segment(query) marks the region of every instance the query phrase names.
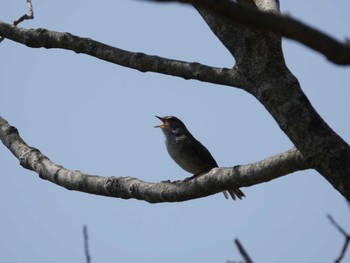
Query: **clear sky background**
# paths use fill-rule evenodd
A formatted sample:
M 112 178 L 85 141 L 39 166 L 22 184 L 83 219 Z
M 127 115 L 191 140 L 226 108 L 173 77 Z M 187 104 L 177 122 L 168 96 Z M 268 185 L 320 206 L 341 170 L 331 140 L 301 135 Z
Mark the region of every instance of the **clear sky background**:
M 143 201 L 115 199 L 70 191 L 41 179 L 34 173 L 19 166 L 19 162 L 4 146 L 0 146 L 1 183 L 0 188 L 0 262 L 84 262 L 82 226 L 88 224 L 92 262 L 146 262 L 221 263 L 241 258 L 233 242 L 234 238 L 239 238 L 255 262 L 333 262 L 345 240 L 326 218 L 328 212 L 345 228 L 350 232 L 350 212 L 344 198 L 321 176 L 313 170 L 298 172 L 264 184 L 242 189 L 247 197 L 242 201 L 225 200 L 222 194 L 181 203 L 150 204 Z M 152 73 L 143 73 L 65 50 L 32 49 L 5 39 L 0 45 L 0 114 L 19 130 L 22 137 L 29 145 L 37 148 L 55 162 L 67 168 L 105 176 L 132 176 L 147 181 L 175 180 L 190 176 L 172 161 L 166 152 L 161 131 L 152 127 L 160 123 L 153 115 L 174 115 L 182 119 L 190 130 L 211 152 L 220 166 L 232 166 L 260 160 L 291 148 L 292 144 L 267 112 L 254 97 L 238 89 Z M 124 0 L 120 1 L 62 0 L 58 1 L 34 1 L 35 20 L 20 24 L 26 28 L 45 28 L 91 38 L 119 48 L 220 67 L 231 67 L 235 62 L 192 7 L 178 4 L 158 4 L 140 1 Z M 297 77 L 313 105 L 332 128 L 346 140 L 350 141 L 349 67 L 341 67 L 331 64 L 321 55 L 295 42 L 284 39 L 283 46 L 287 65 Z M 281 1 L 281 10 L 342 40 L 350 36 L 349 0 L 329 1 Z M 0 20 L 10 22 L 26 11 L 25 1 L 1 0 L 0 5 Z M 349 250 L 344 262 L 350 262 Z

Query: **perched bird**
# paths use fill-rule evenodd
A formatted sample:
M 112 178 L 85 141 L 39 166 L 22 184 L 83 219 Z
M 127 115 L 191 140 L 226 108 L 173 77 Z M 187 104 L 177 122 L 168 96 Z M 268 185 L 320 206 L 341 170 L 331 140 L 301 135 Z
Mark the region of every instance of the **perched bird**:
M 213 168 L 218 167 L 216 162 L 206 147 L 201 144 L 188 130 L 181 120 L 173 116 L 167 116 L 163 117 L 155 116 L 164 123 L 154 127 L 161 129 L 165 136 L 165 142 L 167 150 L 172 159 L 183 169 L 193 175 L 190 179 L 202 174 L 208 172 Z M 234 201 L 236 198 L 242 199 L 245 195 L 239 188 L 227 190 Z M 226 191 L 224 191 L 225 198 L 227 199 L 228 195 Z

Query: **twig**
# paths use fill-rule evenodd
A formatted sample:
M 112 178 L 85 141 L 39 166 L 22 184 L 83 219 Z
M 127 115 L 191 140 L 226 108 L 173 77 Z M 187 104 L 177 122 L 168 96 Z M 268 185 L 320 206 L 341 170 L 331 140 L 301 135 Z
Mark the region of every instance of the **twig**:
M 335 259 L 335 263 L 340 263 L 343 258 L 344 257 L 348 246 L 350 242 L 350 234 L 349 234 L 336 222 L 335 221 L 332 216 L 328 214 L 327 216 L 330 221 L 338 230 L 338 231 L 342 233 L 345 238 L 345 241 L 340 253 L 338 257 Z
M 84 249 L 86 258 L 86 262 L 89 263 L 91 262 L 91 259 L 89 251 L 88 242 L 88 236 L 87 227 L 85 224 L 83 227 L 84 244 Z
M 247 252 L 244 248 L 243 246 L 237 238 L 235 239 L 235 243 L 242 257 L 244 258 L 245 262 L 246 263 L 253 263 L 253 262 Z
M 31 0 L 26 0 L 28 8 L 28 13 L 23 14 L 22 16 L 12 22 L 12 25 L 17 26 L 17 25 L 25 20 L 34 19 L 34 14 L 32 2 Z M 0 43 L 6 38 L 1 36 L 0 36 Z

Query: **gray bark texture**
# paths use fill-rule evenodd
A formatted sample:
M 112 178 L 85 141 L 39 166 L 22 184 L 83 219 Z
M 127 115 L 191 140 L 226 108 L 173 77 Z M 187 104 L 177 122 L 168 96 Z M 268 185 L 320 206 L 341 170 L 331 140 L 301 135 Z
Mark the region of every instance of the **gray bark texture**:
M 87 174 L 80 171 L 70 171 L 61 166 L 54 163 L 37 149 L 27 145 L 20 136 L 18 130 L 14 127 L 9 125 L 7 121 L 0 117 L 0 138 L 4 144 L 15 156 L 23 167 L 36 172 L 41 178 L 61 186 L 69 190 L 74 190 L 99 195 L 128 199 L 132 198 L 137 199 L 144 200 L 151 203 L 168 202 L 178 202 L 211 195 L 233 187 L 250 186 L 269 181 L 296 171 L 303 170 L 310 168 L 298 150 L 294 147 L 288 151 L 255 163 L 227 168 L 215 168 L 207 174 L 185 182 L 172 182 L 166 181 L 158 183 L 152 183 L 144 182 L 136 178 L 128 177 L 107 177 Z
M 0 21 L 0 35 L 6 38 L 30 47 L 60 48 L 82 53 L 110 62 L 144 72 L 149 71 L 240 88 L 253 95 L 266 109 L 293 143 L 295 147 L 287 151 L 254 163 L 227 168 L 216 168 L 204 175 L 189 181 L 178 183 L 169 182 L 149 183 L 130 177 L 106 177 L 86 174 L 79 171 L 70 171 L 52 162 L 38 150 L 27 145 L 19 135 L 18 131 L 0 116 L 0 138 L 5 146 L 19 159 L 22 166 L 35 172 L 42 178 L 69 189 L 100 195 L 109 196 L 127 199 L 132 198 L 143 200 L 151 203 L 183 201 L 206 196 L 234 187 L 246 187 L 265 182 L 300 170 L 315 169 L 337 190 L 350 202 L 350 146 L 332 130 L 318 114 L 302 91 L 298 81 L 285 65 L 281 44 L 281 36 L 276 34 L 276 27 L 269 30 L 267 22 L 265 28 L 254 27 L 254 23 L 234 17 L 224 12 L 222 7 L 237 8 L 258 14 L 258 19 L 270 18 L 279 19 L 279 1 L 267 0 L 241 0 L 236 3 L 222 0 L 217 1 L 187 1 L 193 4 L 210 28 L 232 55 L 235 61 L 234 68 L 216 68 L 196 63 L 191 63 L 122 50 L 90 39 L 44 29 L 30 30 L 19 28 Z M 285 35 L 282 30 L 281 35 Z M 349 51 L 345 48 L 345 53 Z
M 245 77 L 243 89 L 250 93 L 260 101 L 308 162 L 315 169 L 329 181 L 346 199 L 350 201 L 350 150 L 349 145 L 332 130 L 319 115 L 313 107 L 301 89 L 298 81 L 286 66 L 282 51 L 281 38 L 273 33 L 258 31 L 254 29 L 249 29 L 201 8 L 197 8 L 199 12 L 212 30 L 234 57 L 236 61 L 235 68 L 238 74 Z M 275 12 L 279 12 L 278 5 L 269 1 L 257 0 L 254 5 L 261 10 Z M 233 40 L 232 35 L 239 36 Z M 242 1 L 250 4 L 252 1 Z

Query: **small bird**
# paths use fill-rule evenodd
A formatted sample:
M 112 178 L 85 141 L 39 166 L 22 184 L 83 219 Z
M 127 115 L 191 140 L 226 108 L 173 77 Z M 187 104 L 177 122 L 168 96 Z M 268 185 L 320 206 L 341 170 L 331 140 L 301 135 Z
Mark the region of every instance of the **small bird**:
M 171 158 L 183 169 L 188 172 L 193 174 L 193 176 L 184 180 L 190 180 L 197 176 L 205 173 L 218 166 L 215 160 L 206 147 L 201 144 L 188 130 L 182 121 L 174 116 L 163 116 L 165 117 L 154 116 L 164 123 L 154 127 L 161 129 L 165 136 L 165 142 L 167 150 Z M 246 195 L 238 188 L 227 190 L 234 201 L 237 198 L 241 199 Z M 225 198 L 228 199 L 228 195 L 226 191 L 224 191 Z

